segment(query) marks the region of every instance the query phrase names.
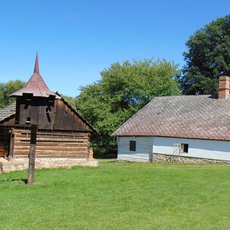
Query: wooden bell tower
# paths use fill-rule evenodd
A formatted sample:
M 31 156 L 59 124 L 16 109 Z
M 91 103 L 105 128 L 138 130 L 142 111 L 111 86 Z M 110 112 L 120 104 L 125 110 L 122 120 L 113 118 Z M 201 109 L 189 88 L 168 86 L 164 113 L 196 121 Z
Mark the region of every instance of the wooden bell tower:
M 16 97 L 16 115 L 15 122 L 17 126 L 29 126 L 32 124 L 36 124 L 39 129 L 53 129 L 55 112 L 54 109 L 55 102 L 55 98 L 61 98 L 50 90 L 48 88 L 46 84 L 40 75 L 39 70 L 38 55 L 36 55 L 34 70 L 33 74 L 25 86 L 21 89 L 12 94 L 11 96 Z

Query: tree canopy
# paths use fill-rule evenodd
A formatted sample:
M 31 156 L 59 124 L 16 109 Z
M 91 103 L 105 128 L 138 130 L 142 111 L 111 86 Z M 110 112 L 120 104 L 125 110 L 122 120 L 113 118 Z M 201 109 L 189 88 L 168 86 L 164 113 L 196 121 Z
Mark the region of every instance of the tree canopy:
M 218 79 L 220 75 L 230 75 L 230 15 L 218 19 L 208 24 L 194 33 L 189 39 L 186 44 L 188 51 L 184 53 L 184 56 L 186 63 L 185 67 L 183 69 L 183 75 L 180 81 L 182 88 L 183 93 L 188 94 L 208 94 L 217 92 L 218 84 Z
M 14 101 L 15 99 L 11 97 L 10 98 L 10 93 L 11 94 L 16 91 L 22 88 L 25 84 L 25 82 L 18 80 L 14 80 L 16 81 L 9 81 L 5 83 L 0 83 L 0 108 L 2 108 L 8 105 Z
M 173 63 L 168 62 L 165 60 L 156 60 L 158 61 L 148 60 L 143 61 L 137 60 L 132 63 L 127 61 L 121 64 L 119 63 L 114 63 L 108 68 L 101 72 L 101 80 L 93 84 L 80 88 L 80 94 L 77 98 L 77 109 L 98 131 L 100 135 L 93 137 L 93 143 L 95 151 L 102 154 L 109 153 L 113 153 L 116 149 L 115 139 L 111 137 L 112 132 L 116 130 L 119 126 L 129 118 L 146 104 L 153 98 L 157 96 L 173 95 L 177 95 L 180 93 L 177 81 L 175 79 L 179 74 L 178 67 Z

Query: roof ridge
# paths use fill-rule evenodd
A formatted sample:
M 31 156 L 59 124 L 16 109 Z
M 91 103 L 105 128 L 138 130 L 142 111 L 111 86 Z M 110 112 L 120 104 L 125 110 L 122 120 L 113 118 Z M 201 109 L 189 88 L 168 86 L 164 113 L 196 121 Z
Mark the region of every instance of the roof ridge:
M 205 94 L 203 95 L 175 95 L 169 96 L 171 95 L 167 96 L 157 96 L 153 98 L 166 98 L 181 97 L 205 97 L 212 96 L 212 94 Z

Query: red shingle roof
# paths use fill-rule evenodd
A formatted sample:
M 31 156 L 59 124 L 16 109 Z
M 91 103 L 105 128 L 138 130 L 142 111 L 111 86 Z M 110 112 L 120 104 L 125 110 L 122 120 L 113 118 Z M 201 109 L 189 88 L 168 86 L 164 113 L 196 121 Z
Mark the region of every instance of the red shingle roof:
M 43 97 L 56 96 L 56 98 L 60 98 L 55 93 L 50 90 L 49 89 L 44 81 L 41 76 L 39 72 L 38 55 L 36 55 L 35 65 L 34 68 L 34 72 L 33 74 L 25 86 L 21 89 L 10 95 L 13 96 L 23 96 L 23 94 L 33 94 L 34 97 Z
M 159 97 L 155 98 L 126 122 L 111 135 L 116 136 L 152 136 L 175 137 L 187 138 L 204 139 L 230 140 L 230 98 L 224 99 L 218 99 L 214 98 L 209 95 L 204 95 L 202 96 L 175 96 Z

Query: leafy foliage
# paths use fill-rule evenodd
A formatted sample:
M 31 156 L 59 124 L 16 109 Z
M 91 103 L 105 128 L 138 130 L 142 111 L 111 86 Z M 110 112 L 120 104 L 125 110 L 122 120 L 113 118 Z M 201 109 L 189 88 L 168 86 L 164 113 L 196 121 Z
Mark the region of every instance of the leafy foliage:
M 186 64 L 183 71 L 184 75 L 180 80 L 184 94 L 205 94 L 216 93 L 218 86 L 218 79 L 220 75 L 230 75 L 230 15 L 227 15 L 212 22 L 194 33 L 189 39 L 186 43 L 186 45 L 188 48 L 188 52 L 184 53 Z
M 10 97 L 10 93 L 11 94 L 18 90 L 22 88 L 25 84 L 24 82 L 19 80 L 14 80 L 16 81 L 9 81 L 6 83 L 0 83 L 0 108 L 2 108 L 12 103 L 15 99 L 15 98 Z
M 70 104 L 75 110 L 76 106 L 76 99 L 72 97 L 68 96 L 66 96 L 62 94 L 61 96 L 69 103 L 67 104 Z
M 93 141 L 95 152 L 103 154 L 108 153 L 112 153 L 116 151 L 115 139 L 111 137 L 112 132 L 114 131 L 124 122 L 151 100 L 153 98 L 157 96 L 171 95 L 175 95 L 179 94 L 178 84 L 175 79 L 179 73 L 176 65 L 165 60 L 159 60 L 155 61 L 151 60 L 140 61 L 138 60 L 131 63 L 127 61 L 122 64 L 118 63 L 113 64 L 108 68 L 101 72 L 102 79 L 93 84 L 81 88 L 81 92 L 77 99 L 77 109 L 96 129 L 101 135 L 93 137 Z

